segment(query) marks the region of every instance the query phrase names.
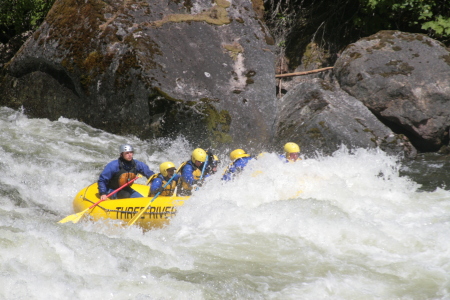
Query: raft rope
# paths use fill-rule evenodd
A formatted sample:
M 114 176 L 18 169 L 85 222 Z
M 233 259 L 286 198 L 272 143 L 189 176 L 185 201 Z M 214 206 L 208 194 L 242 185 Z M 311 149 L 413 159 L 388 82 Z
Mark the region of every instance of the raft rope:
M 133 211 L 117 210 L 107 209 L 101 206 L 102 205 L 98 205 L 96 206 L 102 209 L 106 212 L 117 212 L 131 214 L 136 214 L 140 212 L 138 211 Z M 153 215 L 165 215 L 169 214 L 174 215 L 177 213 L 175 212 L 144 212 L 144 214 Z M 83 200 L 94 204 L 94 202 L 88 199 L 83 196 Z

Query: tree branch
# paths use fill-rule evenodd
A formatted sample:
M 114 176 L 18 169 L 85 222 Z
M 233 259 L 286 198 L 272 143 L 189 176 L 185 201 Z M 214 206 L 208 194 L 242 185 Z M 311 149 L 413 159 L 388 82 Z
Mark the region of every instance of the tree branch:
M 333 69 L 333 67 L 328 67 L 324 68 L 307 71 L 291 73 L 281 74 L 276 74 L 275 78 L 290 77 L 295 76 L 306 75 L 308 74 L 322 72 L 328 70 Z

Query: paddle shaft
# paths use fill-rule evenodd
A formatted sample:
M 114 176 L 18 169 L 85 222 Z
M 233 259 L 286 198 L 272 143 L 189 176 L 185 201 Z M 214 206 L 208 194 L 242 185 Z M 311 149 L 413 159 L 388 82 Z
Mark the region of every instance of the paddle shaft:
M 107 199 L 112 195 L 116 193 L 136 180 L 142 176 L 138 174 L 135 178 L 129 181 L 117 189 L 107 195 L 105 199 L 99 201 L 82 211 L 75 214 L 70 215 L 63 219 L 58 222 L 59 223 L 65 223 L 70 221 L 74 223 L 77 223 L 83 216 L 86 213 L 92 208 L 96 206 Z
M 209 159 L 208 155 L 207 155 L 203 166 L 201 175 L 200 180 L 200 182 L 203 178 L 204 173 L 206 168 L 207 162 L 208 164 L 208 157 Z
M 133 217 L 128 223 L 129 226 L 133 225 L 136 221 L 136 220 L 140 218 L 145 211 L 150 205 L 159 195 L 171 182 L 175 177 L 177 174 L 175 173 L 169 181 L 163 186 L 162 190 L 157 193 L 144 208 L 140 210 L 138 214 Z
M 87 209 L 90 209 L 94 207 L 100 203 L 104 201 L 111 196 L 118 192 L 124 188 L 128 186 L 139 178 L 142 177 L 139 173 L 138 176 L 137 176 L 133 179 L 124 184 L 117 189 L 113 191 L 107 195 L 106 194 L 106 199 L 102 200 L 99 201 L 94 204 Z
M 201 175 L 199 180 L 197 181 L 200 182 L 201 182 L 203 178 L 204 173 L 206 168 L 206 166 L 208 162 L 208 156 L 207 154 L 206 159 L 203 166 Z M 195 190 L 197 191 L 199 189 L 198 185 Z

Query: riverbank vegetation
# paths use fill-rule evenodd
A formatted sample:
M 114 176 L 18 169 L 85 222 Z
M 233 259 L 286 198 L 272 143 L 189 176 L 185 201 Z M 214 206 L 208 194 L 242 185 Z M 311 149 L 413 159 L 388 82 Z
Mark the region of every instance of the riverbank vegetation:
M 450 46 L 450 1 L 445 0 L 279 0 L 265 0 L 265 20 L 276 42 L 279 57 L 286 57 L 291 70 L 301 64 L 317 62 L 316 67 L 331 65 L 345 46 L 363 37 L 368 36 L 382 30 L 397 30 L 425 34 Z M 0 43 L 6 43 L 14 36 L 30 30 L 34 30 L 42 23 L 55 0 L 10 0 L 0 2 Z
M 0 1 L 0 43 L 6 43 L 13 37 L 27 31 L 37 29 L 44 19 L 46 15 L 52 6 L 55 0 L 7 0 L 5 1 Z
M 450 1 L 446 0 L 266 0 L 266 21 L 278 46 L 279 57 L 286 57 L 290 70 L 301 64 L 302 55 L 316 49 L 315 61 L 321 61 L 314 67 L 321 67 L 333 64 L 340 52 L 349 44 L 359 39 L 376 33 L 381 30 L 397 30 L 414 33 L 423 33 L 450 46 Z M 306 62 L 311 61 L 311 57 L 306 57 Z

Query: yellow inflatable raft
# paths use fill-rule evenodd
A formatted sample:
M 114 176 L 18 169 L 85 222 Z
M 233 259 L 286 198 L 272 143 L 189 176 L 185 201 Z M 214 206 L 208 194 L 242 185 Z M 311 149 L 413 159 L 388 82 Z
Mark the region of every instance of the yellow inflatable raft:
M 141 197 L 143 198 L 111 199 L 103 201 L 89 211 L 89 214 L 94 221 L 102 219 L 123 220 L 126 225 L 142 208 L 146 207 L 153 197 Z M 145 229 L 159 228 L 169 223 L 170 219 L 176 214 L 178 207 L 184 204 L 184 201 L 191 197 L 173 196 L 158 196 L 151 204 L 148 208 L 135 223 Z M 79 191 L 73 202 L 73 206 L 75 213 L 82 212 L 100 200 L 97 183 L 95 183 Z M 149 185 L 135 184 L 131 187 L 143 195 L 148 195 L 149 191 Z

